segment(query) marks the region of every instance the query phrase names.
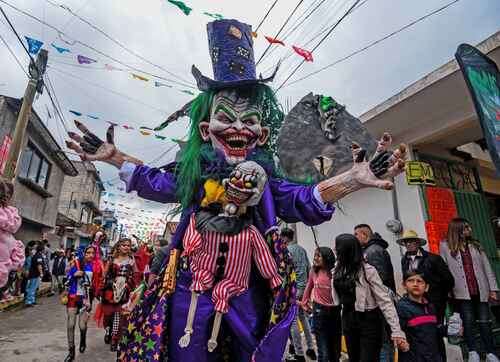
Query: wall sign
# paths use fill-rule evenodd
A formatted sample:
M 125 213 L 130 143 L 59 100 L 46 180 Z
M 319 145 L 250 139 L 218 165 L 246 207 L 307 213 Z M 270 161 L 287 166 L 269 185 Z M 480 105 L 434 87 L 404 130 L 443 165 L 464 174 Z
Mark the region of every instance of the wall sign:
M 427 163 L 419 161 L 408 161 L 406 164 L 405 172 L 407 184 L 410 185 L 424 185 L 433 186 L 436 184 L 433 169 L 431 165 Z

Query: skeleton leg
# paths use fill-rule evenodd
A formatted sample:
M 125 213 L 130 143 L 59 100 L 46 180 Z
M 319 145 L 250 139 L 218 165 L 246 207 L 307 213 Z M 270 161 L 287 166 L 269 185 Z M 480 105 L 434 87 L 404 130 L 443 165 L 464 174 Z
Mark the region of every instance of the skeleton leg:
M 216 313 L 213 326 L 212 331 L 211 337 L 208 342 L 208 352 L 212 352 L 216 349 L 217 345 L 217 338 L 219 333 L 222 317 L 223 314 L 220 312 L 216 312 Z
M 194 291 L 193 291 L 191 295 L 191 299 L 190 304 L 187 320 L 185 329 L 184 330 L 185 334 L 181 337 L 179 341 L 179 345 L 181 348 L 185 348 L 189 345 L 190 341 L 191 334 L 193 333 L 193 324 L 197 306 L 198 298 L 199 294 Z

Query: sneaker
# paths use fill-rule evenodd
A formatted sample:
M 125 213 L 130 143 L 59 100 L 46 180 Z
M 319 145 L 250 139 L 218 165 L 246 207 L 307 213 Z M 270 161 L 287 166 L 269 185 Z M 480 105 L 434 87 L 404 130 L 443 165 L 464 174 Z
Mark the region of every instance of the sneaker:
M 486 356 L 486 362 L 499 362 L 499 360 L 496 355 L 492 353 L 488 353 Z
M 480 362 L 480 358 L 479 354 L 475 351 L 470 351 L 468 357 L 468 362 Z
M 315 361 L 317 360 L 317 356 L 314 349 L 307 349 L 306 354 L 307 357 L 311 360 Z

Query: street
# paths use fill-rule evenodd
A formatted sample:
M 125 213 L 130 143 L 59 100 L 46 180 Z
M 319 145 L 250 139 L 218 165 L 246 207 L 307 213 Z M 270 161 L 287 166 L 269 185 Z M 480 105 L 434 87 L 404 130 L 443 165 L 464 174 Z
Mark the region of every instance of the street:
M 19 310 L 0 313 L 0 361 L 11 362 L 63 362 L 67 354 L 66 323 L 66 316 L 65 307 L 59 304 L 58 296 L 38 298 L 38 305 L 33 308 L 23 308 Z M 77 326 L 75 331 L 76 353 L 76 361 L 108 362 L 115 361 L 115 354 L 109 351 L 109 346 L 104 344 L 103 338 L 104 334 L 103 329 L 98 329 L 92 319 L 89 323 L 87 342 L 87 348 L 84 354 L 78 353 L 79 333 Z

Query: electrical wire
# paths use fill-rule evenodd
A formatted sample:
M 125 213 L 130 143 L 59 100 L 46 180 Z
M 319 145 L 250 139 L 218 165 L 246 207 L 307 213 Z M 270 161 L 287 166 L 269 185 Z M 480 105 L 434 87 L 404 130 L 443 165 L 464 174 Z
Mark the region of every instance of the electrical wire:
M 60 69 L 50 66 L 49 68 L 57 72 L 84 82 L 95 87 L 113 94 L 133 102 L 140 104 L 144 106 L 165 114 L 170 112 L 163 109 L 156 107 L 152 105 L 136 99 L 124 94 L 103 86 L 97 83 L 92 82 L 84 78 L 82 78 L 70 73 L 68 73 Z
M 275 6 L 279 0 L 275 0 L 264 16 L 255 30 L 256 33 L 260 28 L 269 15 L 272 10 Z
M 174 80 L 167 78 L 148 72 L 144 70 L 130 65 L 112 56 L 107 54 L 100 50 L 90 45 L 79 40 L 75 39 L 74 44 L 79 44 L 84 47 L 93 51 L 98 54 L 111 60 L 123 66 L 150 76 L 193 89 L 197 89 L 193 85 Z M 45 21 L 44 21 L 28 12 L 17 7 L 4 0 L 0 0 L 0 2 L 8 6 L 12 9 L 42 24 L 57 32 L 60 36 L 61 35 L 71 38 L 61 30 Z M 23 47 L 27 50 L 26 48 L 23 42 Z
M 66 133 L 70 131 L 69 130 L 66 124 L 67 122 L 65 118 L 54 88 L 52 83 L 48 75 L 46 73 L 45 78 L 47 82 L 43 82 L 46 89 L 54 109 L 59 117 L 59 119 Z
M 274 37 L 275 38 L 277 38 L 286 25 L 290 20 L 303 2 L 305 0 L 299 0 L 299 1 L 293 10 L 287 18 L 279 30 Z M 269 44 L 263 53 L 260 57 L 256 64 L 257 66 L 261 61 L 262 59 L 270 48 L 272 44 Z M 0 1 L 4 1 L 2 0 L 0 0 Z
M 22 64 L 19 59 L 10 47 L 6 40 L 0 35 L 0 39 L 3 43 L 14 59 L 19 66 L 29 79 L 29 75 Z
M 317 74 L 338 64 L 347 60 L 356 55 L 361 53 L 378 44 L 396 35 L 401 32 L 434 15 L 444 10 L 452 5 L 456 3 L 461 0 L 455 0 L 417 19 L 394 31 L 349 54 L 321 68 L 302 77 L 291 82 L 283 87 L 287 87 L 309 78 Z
M 291 35 L 323 4 L 326 0 L 322 0 L 317 4 L 316 4 L 316 0 L 315 1 L 311 3 L 309 7 L 300 15 L 297 18 L 293 24 L 290 26 L 293 28 L 283 34 L 285 35 L 279 39 L 284 42 L 289 38 L 290 34 Z M 277 47 L 272 47 L 268 53 L 263 57 L 261 61 L 263 61 L 267 58 L 272 55 L 275 50 L 279 48 Z M 304 14 L 310 10 L 315 4 L 316 6 L 308 14 L 304 16 Z M 273 66 L 271 68 L 275 66 L 273 64 Z
M 304 48 L 306 48 L 311 44 L 323 34 L 327 32 L 334 24 L 330 24 L 330 21 L 333 20 L 334 16 L 333 16 L 325 23 L 329 23 L 328 24 L 323 26 L 320 30 L 301 46 Z M 284 58 L 280 59 L 280 61 L 282 65 L 282 69 L 283 69 L 283 65 L 289 58 L 295 54 L 295 52 L 290 50 L 289 50 L 287 55 Z M 368 0 L 365 0 L 361 2 L 350 12 L 350 15 L 354 13 L 354 11 L 355 11 L 364 5 Z M 273 65 L 272 65 L 264 71 L 264 74 L 275 67 L 274 63 Z M 293 67 L 288 68 L 291 70 L 292 68 Z M 284 73 L 288 73 L 286 72 L 281 72 Z M 337 12 L 335 12 L 336 16 Z
M 100 28 L 71 10 L 70 8 L 64 5 L 57 5 L 49 0 L 45 0 L 50 4 L 61 8 L 70 13 L 74 17 L 86 24 L 93 29 L 121 48 L 130 54 L 140 59 L 148 64 L 157 68 L 176 78 L 181 81 L 189 84 L 193 84 L 193 83 L 179 76 L 160 65 L 157 64 L 144 57 L 128 47 L 118 40 L 110 35 Z
M 351 13 L 354 8 L 361 0 L 356 0 L 355 2 L 345 13 L 332 27 L 319 42 L 310 52 L 312 53 L 327 39 L 341 22 Z M 305 63 L 305 59 L 301 61 L 299 65 L 298 64 L 291 73 L 282 83 L 277 89 L 276 92 L 280 90 L 286 83 L 298 70 Z
M 88 93 L 84 90 L 75 82 L 72 81 L 68 79 L 64 78 L 59 74 L 55 73 L 59 76 L 60 76 L 60 80 L 61 80 L 68 84 L 73 89 L 77 89 L 87 98 L 93 101 L 97 104 L 104 104 L 100 102 L 102 102 L 103 101 L 96 98 Z M 139 127 L 142 125 L 137 122 L 129 119 L 129 115 L 125 115 L 125 113 L 118 112 L 120 113 L 125 117 L 127 118 L 127 122 L 135 125 Z M 54 68 L 50 68 L 51 71 Z

